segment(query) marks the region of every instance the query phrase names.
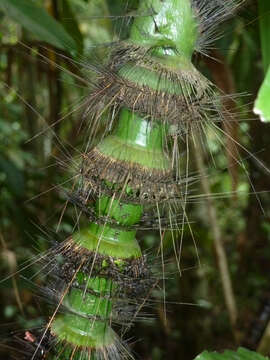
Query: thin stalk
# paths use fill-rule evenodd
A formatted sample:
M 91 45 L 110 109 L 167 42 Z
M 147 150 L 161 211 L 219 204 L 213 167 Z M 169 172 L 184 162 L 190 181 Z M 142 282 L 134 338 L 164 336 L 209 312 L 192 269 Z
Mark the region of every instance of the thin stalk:
M 203 154 L 203 149 L 199 139 L 194 147 L 194 151 L 196 162 L 200 175 L 200 180 L 203 191 L 207 196 L 205 201 L 207 209 L 209 222 L 214 242 L 214 246 L 217 257 L 217 262 L 220 274 L 225 302 L 230 320 L 231 324 L 232 330 L 236 339 L 238 339 L 237 330 L 236 332 L 237 315 L 238 311 L 237 310 L 236 302 L 229 270 L 227 257 L 222 238 L 222 234 L 218 219 L 216 207 L 213 199 L 211 196 L 211 191 L 209 179 L 207 175 L 202 154 Z

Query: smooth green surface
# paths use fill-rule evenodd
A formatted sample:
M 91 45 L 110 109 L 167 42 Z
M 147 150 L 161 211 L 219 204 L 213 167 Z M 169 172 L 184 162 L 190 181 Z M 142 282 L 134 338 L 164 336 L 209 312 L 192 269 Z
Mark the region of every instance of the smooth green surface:
M 259 115 L 261 121 L 266 122 L 270 122 L 270 65 L 269 68 L 264 80 L 264 81 L 260 89 L 257 97 L 255 103 L 254 108 L 253 110 L 255 114 Z
M 78 314 L 86 316 L 89 315 L 95 316 L 99 316 L 103 319 L 109 318 L 112 307 L 111 301 L 103 297 L 98 295 L 96 296 L 86 292 L 84 295 L 84 290 L 78 289 L 72 289 L 67 299 L 64 304 Z M 101 287 L 99 291 L 103 290 Z
M 259 115 L 261 121 L 266 122 L 270 122 L 270 2 L 265 0 L 258 0 L 259 17 L 260 31 L 261 42 L 262 60 L 265 74 L 266 74 L 263 82 L 259 91 L 257 98 L 255 102 L 254 110 L 253 110 L 255 114 Z
M 59 315 L 53 322 L 51 328 L 52 333 L 56 335 L 61 340 L 66 341 L 77 346 L 81 346 L 97 348 L 110 345 L 114 343 L 115 337 L 114 331 L 110 328 L 106 322 L 95 321 L 88 319 L 76 315 L 68 314 L 63 315 Z
M 100 152 L 112 158 L 120 161 L 124 161 L 128 163 L 132 166 L 132 164 L 137 164 L 141 166 L 149 169 L 164 170 L 170 170 L 171 164 L 167 156 L 164 156 L 163 151 L 153 151 L 146 148 L 137 146 L 133 146 L 115 136 L 112 135 L 103 140 L 97 147 Z
M 137 115 L 133 112 L 127 109 L 122 109 L 120 113 L 119 121 L 113 135 L 125 141 L 129 144 L 144 147 L 150 150 L 155 150 L 162 151 L 163 138 L 166 134 L 165 126 L 162 124 L 154 124 L 150 123 L 145 119 Z
M 170 94 L 177 94 L 177 95 L 190 93 L 191 87 L 185 83 L 184 84 L 177 80 L 173 81 L 165 75 L 160 74 L 160 71 L 153 71 L 148 68 L 139 67 L 132 64 L 126 64 L 119 70 L 118 74 L 122 77 L 130 81 L 142 86 L 147 86 L 157 91 L 166 92 Z M 182 60 L 174 63 L 169 64 L 175 69 L 181 68 L 181 71 L 193 71 L 195 70 L 191 62 Z
M 120 225 L 124 225 L 129 226 L 139 222 L 143 212 L 143 209 L 141 205 L 126 204 L 122 204 L 119 200 L 113 200 L 106 196 L 102 196 L 97 200 L 96 204 L 96 208 L 97 214 L 102 216 L 107 215 L 112 218 L 116 220 Z
M 67 50 L 72 53 L 77 53 L 77 47 L 75 42 L 71 36 L 67 33 L 63 26 L 47 13 L 45 9 L 38 5 L 34 1 L 30 0 L 0 0 L 0 9 L 4 11 L 8 16 L 17 22 L 33 34 L 40 40 L 45 41 L 48 43 L 61 49 Z
M 206 351 L 196 357 L 195 360 L 269 360 L 269 358 L 243 348 L 239 348 L 236 352 L 228 350 L 224 351 L 224 353 L 210 352 Z
M 90 315 L 99 316 L 104 319 L 109 317 L 112 307 L 111 300 L 108 298 L 111 294 L 113 286 L 112 281 L 108 279 L 98 277 L 92 278 L 80 272 L 77 276 L 78 285 L 79 283 L 82 289 L 73 288 L 68 295 L 64 301 L 65 306 L 78 314 L 84 315 L 85 316 Z M 91 293 L 86 291 L 86 289 L 90 289 L 96 293 L 96 294 Z
M 130 34 L 130 40 L 142 46 L 152 47 L 153 53 L 158 56 L 183 57 L 190 59 L 194 50 L 198 36 L 198 25 L 191 4 L 191 0 L 145 0 L 140 2 L 140 6 L 138 10 L 139 16 L 135 18 Z
M 136 231 L 131 231 L 116 229 L 106 226 L 99 225 L 92 223 L 87 229 L 83 229 L 79 232 L 75 233 L 72 238 L 79 245 L 91 251 L 96 251 L 101 254 L 123 259 L 128 258 L 134 257 L 136 258 L 141 256 L 141 251 L 136 239 L 135 238 Z
M 144 167 L 163 170 L 169 170 L 171 166 L 168 156 L 164 153 L 163 144 L 163 140 L 166 133 L 164 124 L 156 124 L 156 122 L 150 122 L 140 117 L 128 110 L 122 109 L 120 115 L 119 122 L 116 129 L 113 134 L 104 139 L 97 147 L 101 153 L 118 160 L 129 162 L 131 166 L 134 164 L 138 164 Z
M 101 291 L 102 290 L 103 295 L 110 295 L 111 293 L 112 287 L 113 285 L 111 281 L 107 279 L 99 277 L 96 277 L 90 278 L 82 272 L 78 272 L 76 279 L 78 283 L 79 284 L 84 286 L 88 289 L 91 289 L 97 292 Z
M 70 292 L 65 298 L 63 302 L 64 306 L 75 314 L 67 314 L 58 316 L 52 323 L 52 332 L 62 340 L 65 340 L 76 346 L 88 346 L 96 348 L 112 344 L 114 340 L 114 333 L 109 326 L 109 321 L 105 319 L 109 319 L 112 307 L 112 300 L 107 297 L 111 295 L 113 285 L 111 280 L 97 277 L 95 278 L 91 278 L 80 272 L 77 275 L 77 280 L 78 284 L 82 285 L 83 289 L 72 288 Z M 98 294 L 96 295 L 83 290 L 91 289 Z

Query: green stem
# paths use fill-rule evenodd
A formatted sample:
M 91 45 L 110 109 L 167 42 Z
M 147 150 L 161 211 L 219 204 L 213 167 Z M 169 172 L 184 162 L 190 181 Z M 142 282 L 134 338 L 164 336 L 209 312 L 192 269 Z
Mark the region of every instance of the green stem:
M 100 277 L 91 278 L 82 271 L 76 276 L 76 282 L 91 290 L 91 294 L 73 287 L 64 299 L 63 303 L 71 313 L 56 316 L 51 326 L 51 333 L 59 339 L 68 342 L 72 348 L 81 347 L 87 347 L 99 349 L 113 345 L 116 340 L 115 335 L 110 326 L 110 320 L 113 299 L 111 298 L 114 285 L 111 280 Z M 92 222 L 88 228 L 80 231 L 72 236 L 74 244 L 91 252 L 104 255 L 109 257 L 113 257 L 115 264 L 120 264 L 119 268 L 121 272 L 121 260 L 124 260 L 141 257 L 141 251 L 135 236 L 136 230 L 127 230 L 125 226 L 129 226 L 139 223 L 143 212 L 143 205 L 138 205 L 122 203 L 120 199 L 114 199 L 103 195 L 96 201 L 95 208 L 97 216 L 105 215 L 117 221 L 118 228 L 108 225 L 98 225 Z M 164 154 L 162 141 L 165 131 L 164 126 L 151 123 L 123 108 L 119 118 L 119 123 L 113 134 L 104 139 L 97 147 L 102 156 L 108 156 L 114 161 L 118 160 L 142 166 L 147 169 L 167 170 L 171 166 L 168 157 Z M 128 187 L 126 191 L 132 191 Z
M 130 35 L 130 41 L 131 41 L 142 46 L 153 48 L 153 55 L 164 56 L 169 60 L 176 58 L 179 62 L 179 58 L 190 59 L 194 51 L 198 36 L 198 26 L 190 0 L 167 0 L 163 1 L 159 0 L 145 0 L 140 2 L 140 6 L 138 12 L 143 16 L 138 16 L 134 21 Z M 149 16 L 144 15 L 150 12 Z
M 104 349 L 112 347 L 117 342 L 115 334 L 111 327 L 113 308 L 118 299 L 113 298 L 119 284 L 109 277 L 88 273 L 84 268 L 84 262 L 92 256 L 94 261 L 102 256 L 101 271 L 107 268 L 110 260 L 118 270 L 120 276 L 126 269 L 128 260 L 141 258 L 142 254 L 136 239 L 136 231 L 133 227 L 139 223 L 145 210 L 142 204 L 130 203 L 121 200 L 121 193 L 116 196 L 102 194 L 98 197 L 94 206 L 96 217 L 108 220 L 101 224 L 92 221 L 88 227 L 73 235 L 71 242 L 74 253 L 81 254 L 81 269 L 76 275 L 75 282 L 63 299 L 63 303 L 69 311 L 67 314 L 57 315 L 49 328 L 56 339 L 67 343 L 65 350 L 61 352 L 61 345 L 58 345 L 59 353 L 54 359 L 74 359 L 87 360 L 96 358 L 94 351 L 100 350 L 104 355 Z M 151 114 L 142 115 L 123 107 L 120 112 L 115 130 L 98 144 L 92 151 L 100 160 L 100 168 L 103 160 L 106 164 L 99 175 L 101 181 L 109 190 L 120 184 L 114 180 L 114 168 L 124 169 L 121 192 L 126 195 L 139 190 L 129 180 L 133 175 L 142 185 L 145 177 L 151 179 L 152 173 L 158 173 L 160 178 L 171 173 L 172 161 L 164 150 L 169 129 L 165 122 L 151 118 Z M 180 67 L 188 73 L 194 71 L 190 61 L 198 38 L 198 26 L 190 0 L 142 0 L 138 11 L 143 15 L 135 18 L 130 34 L 129 43 L 151 49 L 150 55 L 162 66 L 175 69 Z M 186 84 L 181 84 L 165 77 L 161 79 L 156 70 L 127 62 L 119 71 L 118 75 L 137 84 L 174 95 L 189 95 L 191 88 Z M 75 354 L 77 349 L 83 349 L 84 352 Z M 106 175 L 110 167 L 110 176 Z

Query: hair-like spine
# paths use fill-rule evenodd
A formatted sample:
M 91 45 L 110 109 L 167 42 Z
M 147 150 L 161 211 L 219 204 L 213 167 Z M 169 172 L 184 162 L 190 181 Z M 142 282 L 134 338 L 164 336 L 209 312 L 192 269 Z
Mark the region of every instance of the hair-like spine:
M 133 358 L 120 336 L 136 318 L 158 280 L 151 271 L 136 239 L 136 229 L 147 227 L 159 229 L 161 233 L 166 229 L 176 230 L 179 226 L 179 212 L 184 206 L 188 180 L 180 174 L 178 166 L 179 158 L 179 146 L 182 137 L 191 131 L 200 131 L 206 123 L 221 115 L 215 87 L 192 65 L 191 58 L 194 51 L 203 52 L 209 47 L 218 22 L 227 18 L 239 2 L 212 0 L 141 0 L 137 16 L 133 22 L 128 39 L 115 45 L 106 68 L 92 66 L 98 77 L 90 94 L 84 117 L 88 121 L 90 132 L 82 162 L 79 187 L 70 195 L 70 201 L 76 204 L 90 220 L 89 226 L 75 233 L 62 243 L 54 247 L 50 254 L 55 259 L 46 259 L 53 267 L 52 277 L 58 292 L 51 293 L 57 305 L 42 335 L 34 341 L 29 334 L 25 340 L 31 345 L 35 344 L 31 359 L 67 360 L 120 359 Z M 99 124 L 106 124 L 101 141 L 93 147 Z

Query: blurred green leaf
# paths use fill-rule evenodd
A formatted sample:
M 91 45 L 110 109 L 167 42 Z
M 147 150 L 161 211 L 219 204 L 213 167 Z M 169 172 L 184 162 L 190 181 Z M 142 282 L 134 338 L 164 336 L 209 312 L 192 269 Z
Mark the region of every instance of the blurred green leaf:
M 64 27 L 46 12 L 46 10 L 36 4 L 31 0 L 0 0 L 0 9 L 4 11 L 6 15 L 10 17 L 29 31 L 40 40 L 45 41 L 50 44 L 64 50 L 68 50 L 72 54 L 77 52 L 76 44 L 72 37 L 68 34 Z
M 270 122 L 270 65 L 269 68 L 263 83 L 259 91 L 256 101 L 255 100 L 254 113 L 256 114 L 260 117 L 261 121 L 266 122 Z M 270 37 L 269 40 L 270 42 Z
M 261 44 L 262 58 L 264 70 L 266 74 L 265 78 L 262 84 L 255 102 L 254 109 L 254 113 L 258 115 L 263 122 L 270 122 L 270 68 L 270 2 L 263 0 L 259 0 L 259 5 L 258 7 L 259 11 L 259 15 Z
M 66 30 L 72 37 L 76 42 L 79 53 L 83 53 L 83 37 L 81 31 L 80 31 L 78 22 L 70 5 L 68 0 L 62 0 L 61 5 L 61 21 L 63 25 Z
M 211 352 L 205 351 L 201 354 L 196 357 L 195 360 L 268 360 L 269 358 L 243 348 L 239 348 L 236 352 L 230 350 L 226 350 L 224 353 L 220 354 L 216 352 Z
M 7 186 L 13 194 L 19 197 L 21 196 L 21 195 L 24 191 L 24 179 L 23 174 L 11 161 L 4 157 L 0 155 L 0 172 L 3 172 L 6 176 L 5 183 L 6 181 Z

